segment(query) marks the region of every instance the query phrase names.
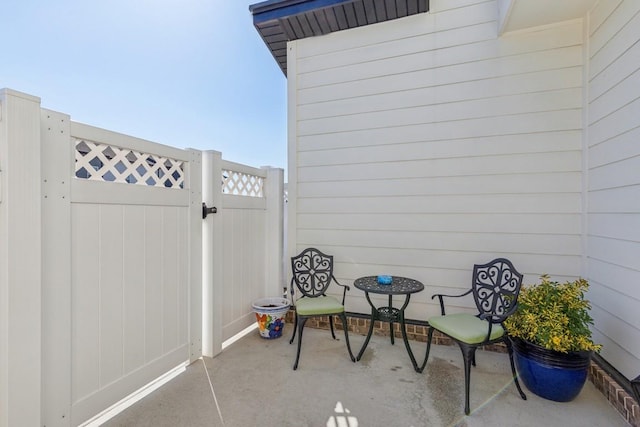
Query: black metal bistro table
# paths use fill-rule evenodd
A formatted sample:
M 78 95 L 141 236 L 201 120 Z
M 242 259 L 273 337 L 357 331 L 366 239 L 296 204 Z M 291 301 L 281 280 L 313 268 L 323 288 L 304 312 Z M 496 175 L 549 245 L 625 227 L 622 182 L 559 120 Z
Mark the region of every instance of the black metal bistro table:
M 411 294 L 419 292 L 424 289 L 424 285 L 420 282 L 416 280 L 404 277 L 392 276 L 392 282 L 389 284 L 382 284 L 378 283 L 378 276 L 368 276 L 359 278 L 354 281 L 354 286 L 359 289 L 365 292 L 365 296 L 371 308 L 371 320 L 369 330 L 364 343 L 356 359 L 359 362 L 370 340 L 374 327 L 375 320 L 378 320 L 390 323 L 391 344 L 394 345 L 394 340 L 393 323 L 399 322 L 405 346 L 413 365 L 414 369 L 418 369 L 417 363 L 409 345 L 406 332 L 404 312 L 409 303 Z M 380 307 L 376 307 L 371 300 L 369 294 L 371 293 L 388 295 L 388 306 Z M 398 308 L 393 307 L 392 300 L 393 295 L 405 295 L 405 300 L 402 306 Z

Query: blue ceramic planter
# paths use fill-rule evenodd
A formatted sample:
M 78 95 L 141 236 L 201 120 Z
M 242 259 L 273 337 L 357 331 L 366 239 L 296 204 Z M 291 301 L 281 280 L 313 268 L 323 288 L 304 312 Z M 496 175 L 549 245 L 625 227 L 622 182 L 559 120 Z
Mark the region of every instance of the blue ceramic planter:
M 516 338 L 512 338 L 515 362 L 519 377 L 529 390 L 535 394 L 546 399 L 559 402 L 567 402 L 576 398 L 582 389 L 586 381 L 592 352 L 576 352 L 562 353 L 547 349 Z

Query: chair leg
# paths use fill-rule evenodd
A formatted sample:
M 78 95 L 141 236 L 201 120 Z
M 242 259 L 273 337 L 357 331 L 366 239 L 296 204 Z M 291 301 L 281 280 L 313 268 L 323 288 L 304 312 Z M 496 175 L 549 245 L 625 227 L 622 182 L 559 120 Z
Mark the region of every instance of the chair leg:
M 292 344 L 295 338 L 297 329 L 298 321 L 298 316 L 296 312 L 295 317 L 293 329 L 293 333 L 292 336 L 290 340 L 290 344 Z
M 335 333 L 334 330 L 334 323 L 333 316 L 331 315 L 329 315 L 329 321 L 331 333 L 334 340 L 336 339 Z
M 504 341 L 507 346 L 511 369 L 515 384 L 520 395 L 523 400 L 527 400 L 527 398 L 520 386 L 517 373 L 515 367 L 513 357 L 513 350 L 510 339 L 508 338 Z
M 390 339 L 391 345 L 394 345 L 395 343 L 394 338 L 395 340 L 394 327 L 394 323 L 392 320 L 390 323 L 389 321 L 390 333 Z
M 345 337 L 345 339 L 350 358 L 352 362 L 356 361 L 351 349 L 348 334 L 348 330 L 346 314 L 344 312 L 339 314 L 340 317 L 342 321 Z
M 429 330 L 427 340 L 427 344 L 425 358 L 420 368 L 415 369 L 418 373 L 422 373 L 427 363 L 430 351 L 431 344 L 434 331 L 434 329 L 430 327 Z
M 469 397 L 471 365 L 475 358 L 475 347 L 469 346 L 459 343 L 460 348 L 462 353 L 464 362 L 465 378 L 465 414 L 469 416 L 470 410 Z
M 297 370 L 300 354 L 301 348 L 301 344 L 303 332 L 303 329 L 307 319 L 308 318 L 305 317 L 301 318 L 298 324 L 298 336 L 297 351 L 296 358 L 294 363 L 293 370 Z

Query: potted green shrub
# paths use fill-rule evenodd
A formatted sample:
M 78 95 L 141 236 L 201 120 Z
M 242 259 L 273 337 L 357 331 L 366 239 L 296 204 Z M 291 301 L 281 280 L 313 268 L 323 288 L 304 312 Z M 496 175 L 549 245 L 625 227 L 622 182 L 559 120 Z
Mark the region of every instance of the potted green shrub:
M 513 344 L 515 362 L 519 375 L 529 390 L 542 397 L 561 402 L 573 400 L 580 392 L 586 380 L 592 353 L 600 350 L 601 346 L 592 342 L 590 326 L 594 322 L 589 312 L 591 307 L 584 295 L 589 285 L 585 278 L 562 283 L 551 281 L 548 275 L 543 275 L 539 284 L 523 287 L 519 294 L 517 311 L 504 322 Z

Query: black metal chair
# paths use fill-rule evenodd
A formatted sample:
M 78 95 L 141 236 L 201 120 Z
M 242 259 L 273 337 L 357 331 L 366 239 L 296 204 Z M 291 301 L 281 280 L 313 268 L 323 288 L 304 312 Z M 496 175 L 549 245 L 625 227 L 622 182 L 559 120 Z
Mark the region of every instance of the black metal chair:
M 472 288 L 460 295 L 452 295 L 434 294 L 431 299 L 438 297 L 441 309 L 441 315 L 428 318 L 430 328 L 428 333 L 426 353 L 424 361 L 418 372 L 423 372 L 428 360 L 433 333 L 437 330 L 454 340 L 460 347 L 464 359 L 465 381 L 465 414 L 470 414 L 469 403 L 470 373 L 471 365 L 476 366 L 475 354 L 477 347 L 500 342 L 504 342 L 507 348 L 514 381 L 522 399 L 526 400 L 526 396 L 523 392 L 519 384 L 514 364 L 511 342 L 508 338 L 507 333 L 502 324 L 506 318 L 515 312 L 523 277 L 508 259 L 499 258 L 483 265 L 474 265 Z M 464 313 L 446 314 L 443 298 L 448 297 L 456 298 L 472 294 L 479 314 Z
M 297 370 L 300 354 L 303 329 L 308 318 L 328 315 L 332 337 L 335 338 L 333 315 L 341 317 L 347 347 L 351 360 L 355 362 L 349 343 L 347 323 L 344 307 L 346 292 L 350 287 L 340 284 L 333 275 L 333 256 L 326 255 L 314 248 L 307 248 L 297 256 L 291 258 L 291 262 L 293 275 L 290 288 L 293 298 L 295 293 L 294 282 L 301 295 L 295 302 L 295 320 L 294 329 L 290 344 L 292 344 L 298 330 L 297 352 L 293 369 Z M 324 294 L 332 281 L 344 288 L 341 303 L 337 298 Z

